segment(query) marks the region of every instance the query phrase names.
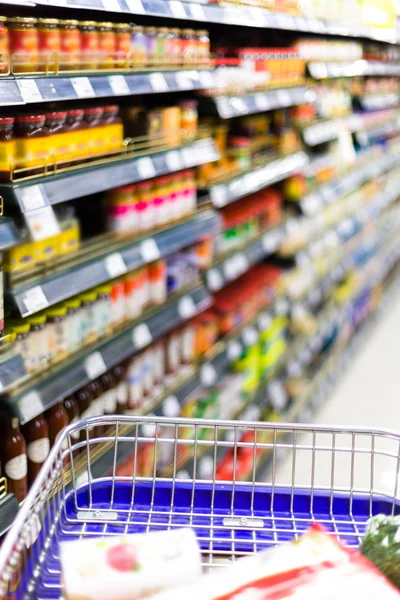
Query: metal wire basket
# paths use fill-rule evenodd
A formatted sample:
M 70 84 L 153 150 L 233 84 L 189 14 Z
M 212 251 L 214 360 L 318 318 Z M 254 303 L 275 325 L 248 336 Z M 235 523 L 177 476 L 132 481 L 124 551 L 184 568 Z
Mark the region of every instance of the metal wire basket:
M 32 488 L 0 550 L 0 597 L 8 593 L 15 598 L 59 598 L 61 594 L 59 554 L 59 542 L 91 536 L 108 536 L 189 526 L 195 530 L 200 544 L 205 568 L 220 566 L 239 557 L 297 538 L 315 521 L 322 523 L 328 531 L 352 546 L 358 546 L 368 519 L 376 513 L 400 514 L 400 435 L 389 431 L 337 428 L 309 425 L 120 416 L 88 419 L 68 428 L 54 447 Z M 288 454 L 286 467 L 277 468 L 282 454 Z

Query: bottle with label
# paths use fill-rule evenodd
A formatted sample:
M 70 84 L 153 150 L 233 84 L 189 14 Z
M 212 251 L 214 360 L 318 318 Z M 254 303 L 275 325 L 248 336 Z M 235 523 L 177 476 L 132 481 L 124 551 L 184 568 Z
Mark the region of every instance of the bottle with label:
M 69 425 L 75 424 L 79 419 L 79 409 L 78 404 L 75 398 L 71 395 L 64 399 L 64 408 L 67 414 L 69 422 Z M 74 439 L 79 439 L 79 432 L 74 433 L 70 435 Z
M 85 109 L 85 121 L 90 131 L 87 132 L 89 141 L 88 145 L 89 155 L 95 155 L 104 152 L 105 148 L 103 116 L 103 107 L 93 107 Z
M 49 429 L 50 446 L 53 447 L 59 436 L 62 432 L 64 428 L 68 425 L 68 417 L 63 405 L 62 401 L 57 403 L 46 412 L 46 417 Z
M 10 181 L 12 171 L 15 159 L 15 145 L 13 128 L 14 126 L 14 117 L 0 117 L 0 181 Z
M 16 168 L 21 168 L 30 169 L 37 166 L 30 174 L 36 174 L 41 172 L 44 168 L 48 161 L 48 131 L 45 126 L 46 116 L 44 115 L 33 114 L 18 116 L 15 119 L 15 129 L 14 133 L 15 139 L 16 163 Z
M 39 18 L 37 22 L 37 27 L 39 43 L 39 70 L 46 73 L 53 72 L 57 70 L 60 58 L 61 39 L 58 19 L 50 18 Z
M 99 380 L 95 380 L 87 385 L 92 397 L 92 417 L 100 417 L 104 415 L 104 408 L 103 387 Z M 104 426 L 96 426 L 94 429 L 94 433 L 95 437 L 99 437 L 103 435 L 104 431 Z
M 64 166 L 72 166 L 77 163 L 79 159 L 87 156 L 89 152 L 88 146 L 89 142 L 88 131 L 88 123 L 84 120 L 85 112 L 83 109 L 71 109 L 67 111 L 66 123 L 67 133 L 69 140 L 69 149 L 70 153 L 68 159 L 75 162 L 69 163 Z
M 78 405 L 79 413 L 82 420 L 93 416 L 92 407 L 92 395 L 87 386 L 74 393 L 74 397 Z M 87 433 L 85 428 L 82 428 L 80 432 L 80 441 L 82 442 L 87 440 Z M 91 432 L 89 429 L 89 437 L 91 437 Z
M 104 415 L 115 415 L 117 412 L 117 394 L 116 381 L 111 371 L 108 371 L 101 376 L 100 380 L 104 390 L 103 395 Z
M 118 105 L 109 105 L 104 107 L 103 122 L 105 126 L 104 133 L 104 151 L 111 152 L 121 151 L 123 144 L 123 127 L 122 120 L 118 115 L 119 109 Z
M 29 17 L 13 17 L 7 19 L 7 24 L 9 31 L 9 40 L 11 69 L 13 73 L 31 73 L 38 70 L 39 54 L 39 35 L 36 27 L 37 19 Z
M 112 369 L 112 372 L 116 382 L 117 408 L 116 410 L 117 414 L 125 414 L 128 404 L 128 383 L 125 376 L 126 372 L 125 365 L 118 365 Z
M 66 126 L 67 111 L 51 111 L 46 114 L 46 122 L 45 124 L 47 128 L 49 136 L 48 152 L 51 164 L 62 162 L 64 163 L 70 152 L 69 147 L 68 126 Z
M 28 485 L 28 470 L 26 448 L 25 440 L 20 431 L 18 418 L 13 417 L 7 424 L 5 436 L 2 440 L 1 449 L 2 464 L 4 467 L 4 473 L 7 479 L 9 492 L 14 494 L 20 503 L 26 497 Z
M 59 22 L 60 38 L 60 70 L 77 70 L 80 66 L 80 32 L 78 28 L 78 20 L 68 19 L 70 20 L 62 20 Z
M 47 422 L 43 415 L 40 414 L 26 424 L 23 428 L 23 434 L 25 438 L 27 447 L 26 447 L 28 463 L 28 484 L 31 486 L 39 472 L 49 453 L 50 449 L 49 430 Z

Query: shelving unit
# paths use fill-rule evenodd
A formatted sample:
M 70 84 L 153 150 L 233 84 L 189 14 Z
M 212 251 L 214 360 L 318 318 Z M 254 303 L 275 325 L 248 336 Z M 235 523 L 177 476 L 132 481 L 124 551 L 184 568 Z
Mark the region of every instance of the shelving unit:
M 127 414 L 151 414 L 172 419 L 182 415 L 257 420 L 309 421 L 322 403 L 377 309 L 374 299 L 396 274 L 400 250 L 397 240 L 400 223 L 399 200 L 400 87 L 394 85 L 400 74 L 400 60 L 396 31 L 362 24 L 282 12 L 237 4 L 168 0 L 28 0 L 0 3 L 9 16 L 22 6 L 27 14 L 46 13 L 61 17 L 131 22 L 146 26 L 210 29 L 211 48 L 227 45 L 226 64 L 213 57 L 203 65 L 168 63 L 168 54 L 154 67 L 137 65 L 134 70 L 123 69 L 0 76 L 0 103 L 5 115 L 115 104 L 123 109 L 145 107 L 140 118 L 157 131 L 139 139 L 161 141 L 162 109 L 186 105 L 187 114 L 179 113 L 180 141 L 145 147 L 126 135 L 121 150 L 62 166 L 50 156 L 46 167 L 1 183 L 0 252 L 8 252 L 32 241 L 32 223 L 73 207 L 85 225 L 83 244 L 76 252 L 48 261 L 42 256 L 33 268 L 13 273 L 12 265 L 5 268 L 5 326 L 38 318 L 95 289 L 112 300 L 113 293 L 103 289 L 122 281 L 125 295 L 128 276 L 154 267 L 164 265 L 166 291 L 162 301 L 144 303 L 145 308 L 61 360 L 48 359 L 33 373 L 20 339 L 0 354 L 0 414 L 19 418 L 21 427 L 121 365 L 128 391 Z M 250 85 L 243 75 L 240 86 L 221 87 L 221 69 L 244 69 L 246 61 L 253 61 L 252 77 L 278 56 L 263 55 L 262 46 L 270 45 L 271 29 L 282 39 L 282 57 L 299 37 L 358 43 L 365 57 L 379 51 L 377 60 L 325 60 L 326 54 L 303 64 L 305 74 Z M 146 354 L 162 347 L 168 359 L 168 344 L 191 327 L 195 333 L 203 325 L 211 341 L 206 349 L 198 350 L 171 375 L 166 367 L 161 383 L 135 403 L 131 399 L 138 376 L 132 365 L 145 363 Z M 117 451 L 105 442 L 90 466 L 90 478 L 100 478 L 118 470 L 133 453 L 125 444 Z M 188 172 L 197 177 L 197 202 L 188 212 L 171 216 L 179 191 L 176 182 Z M 149 205 L 162 205 L 169 218 L 139 226 L 137 204 L 146 203 L 138 191 L 143 183 L 158 191 Z M 249 294 L 241 303 L 246 306 L 258 299 L 257 309 L 232 313 L 217 303 L 242 287 Z M 13 495 L 0 500 L 0 537 L 12 521 L 18 504 Z M 174 288 L 177 263 L 188 252 L 197 274 L 185 277 L 185 284 Z M 263 265 L 280 274 L 261 290 L 252 285 L 250 274 Z M 214 465 L 206 443 L 196 474 L 207 480 Z M 252 471 L 263 472 L 268 466 L 268 444 L 261 441 Z M 241 380 L 239 399 L 233 394 L 229 408 L 217 404 L 230 384 Z M 179 476 L 192 478 L 194 466 L 188 443 L 188 454 L 179 462 Z M 245 363 L 254 348 L 259 364 L 255 381 L 245 386 L 251 363 Z M 315 324 L 311 331 L 296 331 L 296 315 L 299 311 Z M 118 231 L 119 216 L 130 213 L 133 231 Z M 109 201 L 116 188 L 120 194 L 133 193 L 129 204 Z M 89 473 L 82 467 L 66 484 L 83 484 Z M 181 124 L 195 115 L 197 135 L 188 135 Z M 272 188 L 279 198 L 277 218 L 266 188 Z M 240 40 L 260 54 L 235 52 Z M 260 215 L 251 205 L 258 198 L 269 208 Z M 226 459 L 223 438 L 217 452 L 217 464 Z M 111 213 L 115 218 L 115 230 L 104 230 Z M 339 109 L 331 99 L 339 87 L 347 101 L 335 96 Z M 369 299 L 365 313 L 357 308 L 365 296 Z M 134 442 L 135 428 L 122 432 Z M 261 361 L 262 351 L 270 357 L 266 367 Z M 320 107 L 331 100 L 330 115 Z M 246 208 L 251 214 L 241 221 Z M 229 322 L 228 332 L 220 326 Z

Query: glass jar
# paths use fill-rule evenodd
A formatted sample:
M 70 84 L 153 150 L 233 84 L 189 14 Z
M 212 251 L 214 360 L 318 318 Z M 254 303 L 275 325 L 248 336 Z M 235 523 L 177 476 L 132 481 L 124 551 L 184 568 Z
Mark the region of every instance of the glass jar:
M 81 45 L 81 34 L 78 25 L 78 21 L 73 19 L 59 20 L 60 42 L 60 69 L 64 71 L 73 70 L 78 70 L 80 67 Z
M 156 33 L 155 59 L 157 66 L 162 66 L 167 63 L 170 64 L 170 58 L 168 55 L 168 28 L 159 28 Z
M 104 152 L 120 152 L 123 146 L 123 128 L 122 119 L 118 116 L 119 110 L 119 105 L 106 105 L 103 110 L 103 123 L 105 127 L 104 132 Z
M 66 301 L 67 315 L 67 326 L 68 354 L 72 354 L 79 350 L 79 348 L 83 345 L 82 332 L 82 321 L 81 300 L 78 298 L 74 298 Z
M 66 124 L 67 113 L 64 111 L 53 111 L 46 114 L 46 120 L 45 124 L 49 136 L 48 141 L 48 156 L 51 164 L 52 163 L 62 162 L 66 160 L 69 154 L 68 137 L 65 135 L 68 131 L 68 126 Z
M 49 359 L 49 355 L 48 340 L 46 328 L 46 315 L 36 315 L 28 318 L 28 322 L 30 326 L 30 333 L 31 343 L 34 350 L 32 357 L 32 370 L 36 372 L 44 368 Z
M 196 42 L 194 30 L 190 29 L 183 29 L 181 37 L 182 61 L 184 65 L 194 65 L 195 61 Z
M 88 146 L 89 154 L 98 154 L 104 152 L 105 145 L 104 142 L 104 126 L 102 117 L 104 111 L 102 107 L 92 107 L 85 110 L 85 121 L 90 131 L 88 131 Z
M 75 161 L 88 155 L 89 136 L 88 133 L 88 125 L 84 118 L 85 113 L 84 109 L 72 109 L 67 111 L 66 124 L 69 140 L 69 159 Z
M 236 161 L 237 165 L 240 170 L 248 170 L 251 166 L 251 150 L 250 139 L 245 137 L 229 137 L 229 153 L 232 158 Z
M 7 19 L 7 24 L 9 31 L 9 42 L 11 58 L 11 69 L 13 73 L 30 73 L 38 71 L 39 61 L 39 35 L 36 27 L 37 19 L 28 17 L 13 17 Z
M 195 140 L 197 136 L 198 120 L 197 102 L 194 100 L 187 101 L 179 102 L 180 114 L 180 131 L 182 143 L 189 143 Z
M 30 327 L 29 323 L 23 323 L 21 324 L 16 324 L 11 326 L 12 331 L 16 334 L 16 338 L 15 351 L 21 355 L 23 359 L 28 372 L 32 372 L 32 350 L 30 342 Z
M 15 160 L 15 151 L 14 128 L 14 117 L 0 117 L 0 181 L 8 181 L 10 180 L 13 167 Z
M 115 67 L 118 69 L 124 69 L 128 67 L 130 59 L 131 49 L 132 25 L 124 23 L 117 23 L 113 25 L 115 34 Z
M 133 199 L 135 186 L 125 186 L 111 190 L 107 193 L 106 200 L 107 211 L 106 226 L 108 231 L 111 231 L 119 235 L 131 235 L 137 232 L 137 215 Z
M 153 66 L 156 64 L 157 54 L 157 29 L 154 27 L 146 27 L 144 30 L 145 41 L 146 43 L 146 47 L 145 64 L 148 66 Z
M 47 331 L 50 357 L 50 360 L 57 361 L 64 359 L 68 353 L 68 331 L 66 315 L 67 317 L 67 309 L 64 305 L 60 307 L 56 307 L 46 311 L 47 324 L 46 327 Z
M 37 22 L 37 26 L 39 41 L 39 70 L 46 73 L 51 72 L 55 72 L 58 68 L 60 60 L 61 38 L 58 19 L 50 18 L 40 18 Z
M 105 336 L 111 330 L 111 297 L 112 285 L 107 284 L 96 288 L 97 298 L 95 305 L 96 337 Z
M 148 50 L 147 31 L 144 27 L 138 26 L 134 26 L 132 30 L 131 51 L 131 55 L 132 67 L 140 69 L 144 67 L 148 62 Z M 154 37 L 155 35 L 155 29 L 154 31 Z
M 95 305 L 97 300 L 97 294 L 94 292 L 87 292 L 80 296 L 82 311 L 82 340 L 83 344 L 87 344 L 93 342 L 96 338 L 96 309 Z
M 81 69 L 85 71 L 97 70 L 99 66 L 99 34 L 94 21 L 84 21 L 79 23 L 80 37 L 80 61 Z
M 181 64 L 181 47 L 180 30 L 175 28 L 171 29 L 168 29 L 167 38 L 167 52 L 168 62 L 173 66 Z
M 15 117 L 15 131 L 14 129 L 15 143 L 16 167 L 30 169 L 33 167 L 40 167 L 44 168 L 47 163 L 48 153 L 48 131 L 45 125 L 46 118 L 45 115 L 25 115 Z M 42 171 L 41 169 L 35 169 L 32 174 Z
M 210 39 L 208 31 L 204 30 L 199 30 L 201 31 L 196 32 L 195 38 L 196 44 L 196 54 L 195 52 L 196 60 L 196 64 L 203 66 L 209 66 L 210 62 Z
M 0 74 L 8 74 L 10 71 L 9 40 L 9 31 L 6 25 L 7 18 L 0 16 Z
M 109 22 L 97 23 L 99 55 L 99 69 L 113 69 L 114 67 L 116 47 L 116 38 L 113 23 Z

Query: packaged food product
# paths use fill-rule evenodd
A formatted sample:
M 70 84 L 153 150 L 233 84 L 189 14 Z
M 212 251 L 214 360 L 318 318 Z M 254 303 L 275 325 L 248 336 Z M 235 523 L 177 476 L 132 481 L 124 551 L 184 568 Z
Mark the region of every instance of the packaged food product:
M 60 58 L 61 42 L 61 38 L 58 19 L 50 18 L 39 18 L 37 21 L 37 27 L 39 43 L 39 70 L 46 73 L 53 72 L 57 70 Z
M 162 304 L 166 301 L 167 295 L 166 267 L 165 261 L 160 260 L 149 266 L 150 299 L 151 303 L 158 305 Z
M 9 41 L 9 31 L 6 25 L 7 18 L 0 16 L 0 74 L 5 74 L 9 73 L 10 69 L 10 64 Z
M 134 26 L 132 30 L 131 49 L 131 59 L 133 67 L 139 68 L 144 66 L 148 61 L 148 53 L 147 34 L 147 30 L 145 31 L 144 27 L 138 26 Z
M 79 297 L 70 299 L 65 303 L 67 310 L 67 342 L 68 354 L 71 354 L 77 351 L 83 344 L 82 319 L 81 299 Z
M 68 126 L 66 126 L 66 121 L 67 115 L 66 111 L 52 111 L 46 114 L 46 118 L 45 127 L 47 128 L 48 140 L 48 155 L 51 163 L 56 163 L 65 161 L 70 154 L 70 138 L 66 135 L 68 131 Z
M 118 117 L 119 109 L 118 105 L 108 105 L 103 108 L 103 120 L 102 120 L 104 127 L 104 152 L 113 152 L 122 150 L 123 140 L 123 129 L 122 120 Z
M 201 572 L 201 557 L 195 534 L 190 529 L 177 529 L 169 531 L 153 532 L 147 534 L 130 535 L 99 539 L 95 538 L 61 543 L 60 548 L 64 592 L 67 600 L 75 600 L 84 597 L 88 600 L 107 600 L 112 597 L 121 600 L 127 600 L 148 596 L 161 589 L 172 588 L 182 582 L 195 581 Z
M 18 418 L 14 417 L 7 421 L 4 438 L 3 438 L 0 451 L 1 455 L 1 460 L 8 483 L 8 491 L 16 496 L 18 502 L 22 502 L 26 498 L 28 483 L 28 467 L 26 449 L 26 442 L 20 431 Z
M 9 31 L 9 35 L 11 62 L 11 68 L 13 73 L 28 73 L 37 71 L 39 64 L 39 38 L 38 31 L 36 27 L 37 19 L 29 17 L 12 17 L 7 19 L 7 24 Z
M 48 339 L 48 343 L 50 360 L 60 360 L 66 357 L 68 353 L 68 336 L 67 307 L 62 305 L 62 306 L 55 307 L 46 311 L 46 330 Z
M 15 160 L 15 144 L 13 127 L 15 119 L 12 117 L 0 117 L 0 180 L 5 181 L 9 181 L 10 179 Z
M 84 21 L 79 23 L 80 37 L 80 62 L 82 70 L 96 70 L 99 65 L 99 34 L 96 28 L 96 23 L 93 21 Z
M 48 161 L 48 129 L 45 127 L 46 115 L 31 114 L 33 115 L 23 115 L 15 117 L 15 129 L 14 134 L 15 138 L 16 160 L 16 168 L 29 169 L 36 166 L 40 167 L 44 167 Z
M 34 315 L 28 318 L 28 322 L 30 326 L 30 338 L 33 350 L 30 362 L 33 373 L 41 369 L 45 366 L 49 359 L 49 355 L 48 338 L 46 328 L 46 314 L 37 314 L 39 315 Z
M 116 382 L 117 408 L 117 414 L 125 414 L 128 404 L 128 383 L 126 379 L 126 370 L 125 365 L 118 365 L 112 369 L 112 372 Z
M 102 107 L 93 107 L 85 109 L 85 120 L 89 129 L 88 134 L 88 146 L 89 154 L 93 154 L 95 155 L 105 151 L 104 127 L 103 120 L 103 113 L 104 111 Z
M 62 400 L 46 411 L 46 420 L 48 425 L 49 439 L 50 443 L 50 447 L 54 447 L 53 446 L 62 432 L 69 422 L 67 413 L 65 409 Z
M 197 101 L 193 100 L 185 101 L 179 103 L 180 111 L 180 130 L 182 143 L 189 143 L 195 140 L 197 135 L 198 118 L 197 105 Z
M 110 69 L 114 68 L 116 48 L 116 37 L 113 22 L 104 22 L 96 24 L 98 35 L 98 45 L 99 67 L 101 69 Z
M 126 23 L 115 23 L 113 24 L 115 35 L 115 68 L 126 68 L 128 65 L 131 58 L 131 48 L 132 26 Z
M 28 484 L 31 486 L 39 472 L 49 453 L 50 449 L 49 430 L 47 422 L 43 415 L 41 414 L 30 420 L 23 428 L 23 434 L 26 441 L 27 447 L 26 446 L 28 465 Z
M 78 70 L 81 66 L 80 62 L 81 54 L 81 35 L 78 26 L 78 21 L 73 19 L 59 20 L 60 44 L 60 70 Z
M 117 412 L 117 394 L 116 381 L 112 372 L 108 371 L 101 376 L 100 381 L 103 388 L 103 397 L 104 415 L 115 415 Z

